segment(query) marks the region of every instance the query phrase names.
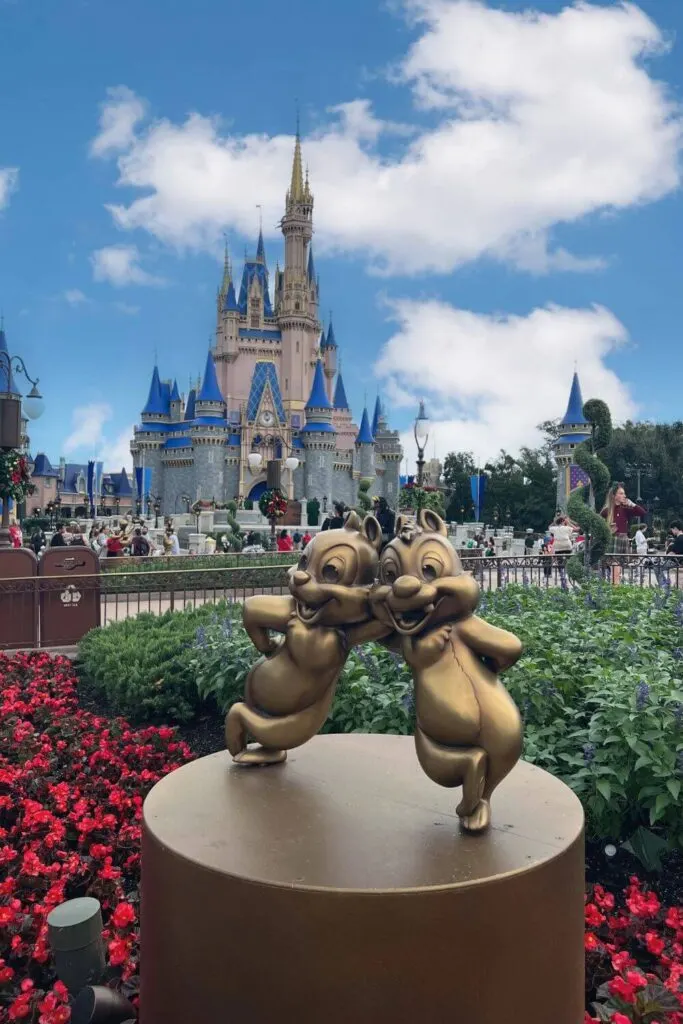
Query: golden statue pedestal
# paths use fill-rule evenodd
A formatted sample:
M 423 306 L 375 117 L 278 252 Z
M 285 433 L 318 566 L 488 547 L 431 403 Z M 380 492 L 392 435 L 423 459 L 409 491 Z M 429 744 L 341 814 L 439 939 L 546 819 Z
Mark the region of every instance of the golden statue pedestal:
M 280 1024 L 395 1024 L 399 1022 L 459 1022 L 472 1024 L 582 1024 L 584 989 L 583 905 L 584 881 L 583 811 L 568 787 L 539 769 L 521 761 L 495 793 L 491 832 L 474 836 L 462 833 L 454 810 L 460 793 L 435 786 L 419 769 L 411 737 L 356 735 L 318 737 L 290 754 L 286 765 L 263 768 L 234 767 L 227 752 L 202 758 L 172 773 L 155 786 L 144 804 L 141 1014 L 145 1024 L 211 1024 L 276 1021 Z

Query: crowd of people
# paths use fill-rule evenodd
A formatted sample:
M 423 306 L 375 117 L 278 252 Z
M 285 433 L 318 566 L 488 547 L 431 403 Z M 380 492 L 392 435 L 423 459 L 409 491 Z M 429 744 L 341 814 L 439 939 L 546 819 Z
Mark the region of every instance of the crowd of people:
M 100 559 L 160 555 L 172 556 L 180 554 L 179 541 L 172 524 L 168 523 L 160 544 L 153 541 L 144 522 L 134 522 L 130 517 L 117 526 L 110 526 L 102 522 L 94 523 L 86 536 L 82 527 L 76 522 L 68 524 L 61 523 L 56 526 L 49 540 L 44 530 L 38 526 L 32 529 L 26 541 L 20 527 L 16 524 L 9 528 L 14 548 L 27 546 L 39 557 L 47 547 L 56 548 L 70 546 L 90 547 Z

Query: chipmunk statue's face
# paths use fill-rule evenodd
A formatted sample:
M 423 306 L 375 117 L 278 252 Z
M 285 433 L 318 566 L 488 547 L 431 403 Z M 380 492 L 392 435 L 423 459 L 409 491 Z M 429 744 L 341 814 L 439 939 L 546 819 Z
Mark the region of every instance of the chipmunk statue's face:
M 394 539 L 383 549 L 380 565 L 380 584 L 374 589 L 371 600 L 375 616 L 402 635 L 413 635 L 471 613 L 477 605 L 478 597 L 476 584 L 464 591 L 462 586 L 455 586 L 455 580 L 461 582 L 464 573 L 458 556 L 448 539 L 446 526 L 438 515 L 430 510 L 422 510 L 415 521 L 404 516 L 397 517 Z
M 355 511 L 347 516 L 344 528 L 319 532 L 305 548 L 298 564 L 289 571 L 289 589 L 296 602 L 298 618 L 307 625 L 342 626 L 363 621 L 371 617 L 368 599 L 370 589 L 377 576 L 381 543 L 381 528 L 374 516 L 368 515 L 362 521 Z

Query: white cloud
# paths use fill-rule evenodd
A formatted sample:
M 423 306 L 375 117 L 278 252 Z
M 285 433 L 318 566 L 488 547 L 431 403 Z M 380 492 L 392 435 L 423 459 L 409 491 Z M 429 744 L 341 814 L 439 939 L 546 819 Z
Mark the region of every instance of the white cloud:
M 140 311 L 140 306 L 123 302 L 117 302 L 113 304 L 117 310 L 122 313 L 129 316 L 136 316 Z
M 64 298 L 67 303 L 72 306 L 77 306 L 88 302 L 89 301 L 85 295 L 80 289 L 75 288 L 73 289 L 69 289 L 64 292 Z
M 125 150 L 134 142 L 136 125 L 145 117 L 146 105 L 126 85 L 107 89 L 107 99 L 101 106 L 98 136 L 91 142 L 90 151 L 92 156 L 101 157 Z
M 588 270 L 603 265 L 598 256 L 579 257 L 553 247 L 552 228 L 600 211 L 617 210 L 659 198 L 678 186 L 682 120 L 663 86 L 650 76 L 641 59 L 664 48 L 663 33 L 641 9 L 629 3 L 600 6 L 578 3 L 555 14 L 503 11 L 469 0 L 404 0 L 419 36 L 392 73 L 414 100 L 413 139 L 394 141 L 390 152 L 381 146 L 386 135 L 407 129 L 379 119 L 365 99 L 331 107 L 327 124 L 303 142 L 316 202 L 316 240 L 322 247 L 360 253 L 387 272 L 446 271 L 469 261 L 489 256 L 535 272 L 551 269 Z M 129 95 L 109 98 L 92 151 L 100 155 L 118 149 L 118 185 L 141 192 L 132 202 L 109 206 L 117 225 L 125 229 L 143 228 L 165 242 L 182 247 L 212 248 L 226 227 L 253 232 L 255 203 L 262 203 L 265 229 L 275 232 L 290 171 L 293 140 L 288 136 L 222 134 L 218 122 L 195 112 L 180 124 L 164 119 L 144 124 L 138 120 L 142 105 Z
M 112 419 L 113 409 L 106 403 L 92 403 L 76 407 L 72 413 L 72 428 L 62 445 L 62 450 L 67 455 L 79 454 L 84 458 L 95 458 L 104 462 L 105 471 L 119 471 L 124 466 L 129 471 L 132 467 L 132 459 L 129 448 L 130 442 L 133 432 L 133 424 L 127 427 L 111 438 L 105 428 L 106 424 Z
M 424 398 L 433 424 L 429 449 L 435 439 L 439 457 L 452 450 L 472 450 L 481 462 L 494 457 L 502 447 L 515 454 L 522 446 L 539 444 L 538 423 L 564 415 L 575 364 L 579 367 L 584 398 L 599 397 L 607 402 L 616 421 L 633 415 L 637 410 L 628 388 L 605 363 L 606 356 L 628 341 L 626 329 L 610 311 L 598 305 L 588 309 L 573 309 L 552 305 L 535 309 L 525 316 L 483 314 L 457 308 L 443 302 L 400 300 L 392 304 L 398 330 L 381 351 L 374 370 L 386 381 L 387 395 L 393 404 L 416 409 L 419 398 Z M 410 431 L 403 439 L 405 452 L 413 454 L 416 446 Z
M 90 257 L 93 270 L 93 276 L 96 281 L 110 283 L 116 287 L 121 287 L 129 285 L 153 285 L 158 286 L 166 283 L 163 279 L 151 274 L 142 268 L 139 264 L 141 256 L 136 246 L 132 245 L 112 245 L 93 252 Z
M 0 169 L 0 211 L 8 205 L 10 196 L 17 186 L 19 172 L 18 168 L 6 167 Z

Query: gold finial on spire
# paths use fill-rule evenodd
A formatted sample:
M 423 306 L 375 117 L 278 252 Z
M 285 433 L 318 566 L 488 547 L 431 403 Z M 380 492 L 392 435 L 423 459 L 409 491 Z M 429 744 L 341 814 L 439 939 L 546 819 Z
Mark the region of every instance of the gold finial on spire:
M 224 262 L 223 275 L 218 297 L 219 303 L 221 305 L 227 294 L 231 279 L 231 268 L 228 243 L 227 234 L 224 234 L 225 243 L 224 250 Z
M 300 127 L 300 122 L 298 104 L 297 105 L 297 122 L 295 144 L 290 187 L 289 192 L 289 200 L 291 203 L 303 201 L 305 197 L 301 150 Z

